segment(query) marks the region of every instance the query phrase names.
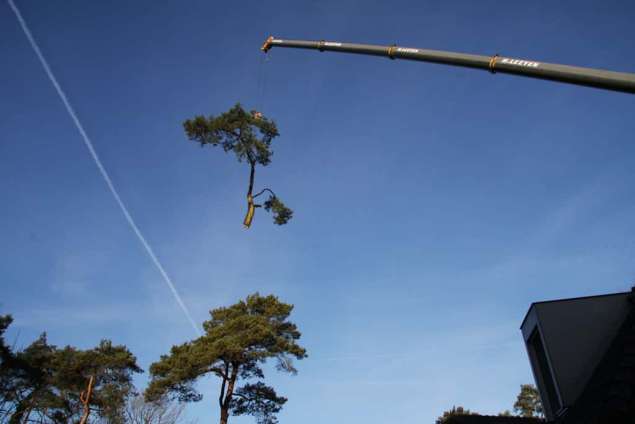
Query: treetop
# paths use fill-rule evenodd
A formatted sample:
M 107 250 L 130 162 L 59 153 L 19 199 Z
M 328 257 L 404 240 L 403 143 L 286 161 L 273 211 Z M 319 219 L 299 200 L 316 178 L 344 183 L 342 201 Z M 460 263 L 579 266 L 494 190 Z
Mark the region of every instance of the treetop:
M 207 117 L 199 115 L 187 120 L 182 124 L 189 139 L 198 142 L 202 146 L 209 145 L 216 146 L 220 145 L 226 152 L 233 151 L 240 162 L 244 160 L 250 163 L 257 163 L 264 166 L 270 164 L 272 155 L 271 144 L 272 140 L 279 135 L 275 122 L 254 111 L 246 112 L 239 102 L 228 111 L 218 116 L 211 115 Z

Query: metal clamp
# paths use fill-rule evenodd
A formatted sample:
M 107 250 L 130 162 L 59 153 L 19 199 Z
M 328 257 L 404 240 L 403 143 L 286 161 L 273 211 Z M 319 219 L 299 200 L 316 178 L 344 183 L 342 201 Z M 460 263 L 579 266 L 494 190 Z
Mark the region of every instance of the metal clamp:
M 324 52 L 325 40 L 320 40 L 318 43 L 318 49 L 320 52 Z
M 397 46 L 395 43 L 388 48 L 388 57 L 392 60 L 394 60 L 395 59 L 394 54 L 395 51 Z
M 495 67 L 497 60 L 500 56 L 499 54 L 496 54 L 492 56 L 489 62 L 489 72 L 493 73 L 492 74 L 496 73 L 495 71 Z

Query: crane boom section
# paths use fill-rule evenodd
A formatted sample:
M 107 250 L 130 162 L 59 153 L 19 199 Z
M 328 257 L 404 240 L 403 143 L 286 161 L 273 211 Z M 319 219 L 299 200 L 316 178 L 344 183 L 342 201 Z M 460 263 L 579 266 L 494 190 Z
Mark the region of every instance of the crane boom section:
M 417 48 L 348 43 L 328 41 L 311 41 L 278 39 L 270 36 L 261 48 L 265 53 L 273 47 L 281 47 L 340 52 L 388 57 L 392 59 L 401 59 L 436 63 L 471 68 L 483 69 L 495 73 L 504 73 L 598 88 L 635 94 L 635 74 L 548 63 L 538 61 L 506 57 L 497 55 L 491 56 L 477 55 Z

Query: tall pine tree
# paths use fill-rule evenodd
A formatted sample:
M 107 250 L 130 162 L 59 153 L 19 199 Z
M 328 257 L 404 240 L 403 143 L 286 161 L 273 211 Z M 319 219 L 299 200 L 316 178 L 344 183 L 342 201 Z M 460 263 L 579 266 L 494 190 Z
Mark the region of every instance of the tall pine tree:
M 209 374 L 216 376 L 220 381 L 218 400 L 221 424 L 227 424 L 230 415 L 254 415 L 259 424 L 277 424 L 276 413 L 280 411 L 287 399 L 278 395 L 273 388 L 264 383 L 264 375 L 261 365 L 270 359 L 275 360 L 278 371 L 296 374 L 293 360 L 306 358 L 306 351 L 296 341 L 302 336 L 294 323 L 287 320 L 294 306 L 279 301 L 275 296 L 262 296 L 256 293 L 233 305 L 210 311 L 211 318 L 203 324 L 206 334 L 192 341 L 172 347 L 170 353 L 161 357 L 159 361 L 151 365 L 150 370 L 152 379 L 146 391 L 146 399 L 152 401 L 166 395 L 185 401 L 199 401 L 203 396 L 193 387 L 196 380 Z

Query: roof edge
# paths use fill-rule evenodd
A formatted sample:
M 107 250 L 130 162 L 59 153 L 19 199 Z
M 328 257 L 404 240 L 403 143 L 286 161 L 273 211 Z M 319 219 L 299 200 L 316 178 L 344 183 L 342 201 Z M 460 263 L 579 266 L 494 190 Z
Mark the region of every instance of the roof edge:
M 594 295 L 574 297 L 570 298 L 565 298 L 549 300 L 542 301 L 532 302 L 526 312 L 519 328 L 523 329 L 522 328 L 532 308 L 536 305 L 551 303 L 563 302 L 580 300 L 613 296 L 624 295 L 628 295 L 635 292 L 635 286 L 630 291 L 613 293 L 605 294 Z

